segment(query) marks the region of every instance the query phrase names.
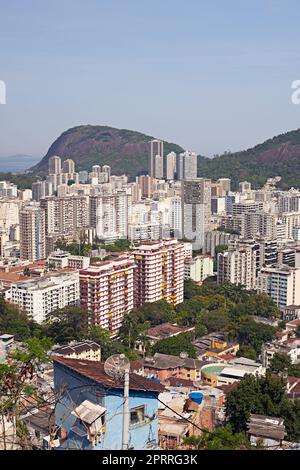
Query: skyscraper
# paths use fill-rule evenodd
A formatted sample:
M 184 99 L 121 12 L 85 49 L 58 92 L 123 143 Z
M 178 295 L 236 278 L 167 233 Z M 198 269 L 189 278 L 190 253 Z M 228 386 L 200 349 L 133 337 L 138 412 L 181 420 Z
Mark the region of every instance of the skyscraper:
M 193 242 L 193 249 L 201 249 L 204 244 L 204 233 L 209 230 L 210 226 L 211 210 L 211 180 L 202 178 L 198 178 L 191 180 L 182 180 L 182 214 L 183 236 Z
M 91 321 L 96 325 L 106 329 L 110 332 L 112 336 L 116 336 L 117 333 L 122 324 L 124 316 L 130 312 L 134 307 L 133 298 L 134 293 L 133 274 L 135 267 L 135 263 L 127 257 L 119 257 L 114 260 L 98 263 L 80 271 L 80 295 L 81 305 L 88 310 L 91 316 Z
M 176 171 L 177 175 L 177 179 L 181 180 L 186 179 L 193 179 L 197 178 L 197 155 L 195 152 L 185 151 L 186 152 L 180 154 L 177 158 Z
M 26 259 L 32 261 L 34 261 L 45 258 L 45 211 L 36 205 L 30 205 L 24 207 L 20 212 L 20 255 L 21 259 Z
M 75 163 L 72 159 L 68 159 L 63 162 L 62 172 L 67 174 L 72 175 L 75 173 Z
M 184 244 L 173 239 L 160 242 L 146 243 L 136 248 L 133 252 L 134 259 L 137 267 L 134 272 L 134 302 L 136 308 L 147 302 L 155 302 L 161 300 L 165 300 L 169 303 L 176 305 L 183 302 L 184 274 Z
M 60 174 L 61 172 L 61 158 L 58 156 L 54 156 L 50 157 L 48 162 L 49 168 L 49 175 L 54 174 Z
M 166 157 L 165 159 L 164 176 L 166 180 L 173 180 L 175 179 L 176 165 L 176 153 L 174 152 L 170 152 Z
M 136 180 L 141 190 L 141 194 L 143 198 L 151 198 L 151 197 L 153 193 L 153 179 L 151 176 L 147 175 L 141 175 L 136 178 Z
M 99 195 L 90 197 L 90 223 L 91 227 L 95 227 L 98 238 L 109 240 L 114 240 L 120 238 L 127 238 L 128 214 L 128 198 L 125 191 L 119 191 L 113 194 Z
M 153 140 L 151 141 L 150 142 L 150 148 L 148 164 L 148 171 L 149 175 L 155 178 L 163 178 L 163 158 L 164 154 L 163 145 L 163 141 L 157 140 Z

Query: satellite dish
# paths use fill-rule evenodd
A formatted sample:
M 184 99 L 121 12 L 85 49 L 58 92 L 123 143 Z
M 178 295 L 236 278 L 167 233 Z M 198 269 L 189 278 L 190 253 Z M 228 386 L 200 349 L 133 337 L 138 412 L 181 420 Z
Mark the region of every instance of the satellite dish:
M 130 362 L 128 358 L 123 354 L 118 354 L 110 356 L 106 361 L 105 360 L 104 367 L 105 373 L 111 377 L 114 378 L 118 379 L 123 378 L 126 372 L 129 373 L 130 369 Z

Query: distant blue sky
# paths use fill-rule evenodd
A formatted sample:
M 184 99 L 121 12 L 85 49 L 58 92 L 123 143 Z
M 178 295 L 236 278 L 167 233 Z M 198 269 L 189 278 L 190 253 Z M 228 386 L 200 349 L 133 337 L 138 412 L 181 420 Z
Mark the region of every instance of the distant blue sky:
M 185 147 L 207 155 L 249 147 L 278 133 L 300 127 L 300 107 L 291 104 L 291 81 L 300 78 L 300 2 L 296 0 L 202 0 L 0 0 L 0 79 L 7 83 L 7 105 L 0 105 L 0 156 L 19 154 L 42 156 L 56 137 L 66 129 L 79 124 L 101 124 L 137 130 L 178 143 Z

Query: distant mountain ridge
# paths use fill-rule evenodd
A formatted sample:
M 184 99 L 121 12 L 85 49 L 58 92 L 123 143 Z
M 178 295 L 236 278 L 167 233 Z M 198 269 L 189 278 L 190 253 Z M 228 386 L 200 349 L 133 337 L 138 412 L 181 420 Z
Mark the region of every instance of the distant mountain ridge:
M 233 187 L 236 188 L 238 182 L 246 180 L 251 182 L 254 188 L 262 187 L 268 177 L 279 176 L 283 176 L 279 186 L 283 188 L 296 187 L 300 187 L 300 128 L 274 137 L 247 150 L 233 153 L 228 152 L 224 154 L 211 159 L 204 157 L 198 157 L 198 174 L 215 180 L 221 177 L 229 177 L 232 179 Z
M 118 175 L 126 173 L 129 177 L 133 177 L 139 174 L 147 172 L 148 168 L 148 161 L 149 143 L 154 137 L 139 132 L 123 129 L 119 129 L 107 126 L 103 126 L 84 125 L 72 128 L 66 131 L 52 144 L 44 158 L 36 165 L 29 170 L 35 174 L 42 175 L 46 173 L 48 169 L 48 161 L 51 156 L 56 155 L 60 156 L 63 160 L 70 158 L 76 162 L 76 171 L 85 170 L 90 170 L 93 165 L 102 165 L 107 164 L 112 167 L 112 172 Z M 172 151 L 178 153 L 183 151 L 182 147 L 174 143 L 164 142 L 164 152 L 166 154 Z
M 149 141 L 155 137 L 134 131 L 104 126 L 83 125 L 72 128 L 66 131 L 52 144 L 44 158 L 36 165 L 29 170 L 31 174 L 44 176 L 47 172 L 49 158 L 54 155 L 58 155 L 63 159 L 71 158 L 75 161 L 77 171 L 84 170 L 90 170 L 93 165 L 97 164 L 102 165 L 106 164 L 111 165 L 114 174 L 121 174 L 126 173 L 130 177 L 134 177 L 139 174 L 147 172 L 148 164 Z M 300 128 L 274 137 L 247 150 L 233 153 L 227 152 L 222 155 L 211 158 L 198 155 L 198 175 L 216 180 L 221 177 L 228 177 L 232 179 L 232 185 L 235 190 L 239 181 L 247 180 L 251 182 L 254 188 L 262 186 L 268 177 L 282 175 L 282 180 L 279 184 L 282 188 L 295 187 L 300 187 Z M 164 142 L 164 149 L 165 154 L 172 151 L 179 153 L 183 151 L 182 147 L 174 143 Z

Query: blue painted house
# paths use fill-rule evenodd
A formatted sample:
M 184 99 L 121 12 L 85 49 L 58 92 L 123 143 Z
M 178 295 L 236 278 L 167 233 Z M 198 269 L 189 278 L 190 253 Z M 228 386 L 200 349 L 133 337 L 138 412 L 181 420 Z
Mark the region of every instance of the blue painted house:
M 105 373 L 103 363 L 84 360 L 76 360 L 52 356 L 54 363 L 54 376 L 55 392 L 57 403 L 55 411 L 55 423 L 59 430 L 60 440 L 59 449 L 114 450 L 120 450 L 122 446 L 123 392 L 123 383 L 115 380 Z M 158 447 L 158 394 L 165 389 L 161 384 L 151 381 L 134 373 L 130 373 L 129 407 L 130 411 L 129 448 L 139 450 L 154 449 Z

